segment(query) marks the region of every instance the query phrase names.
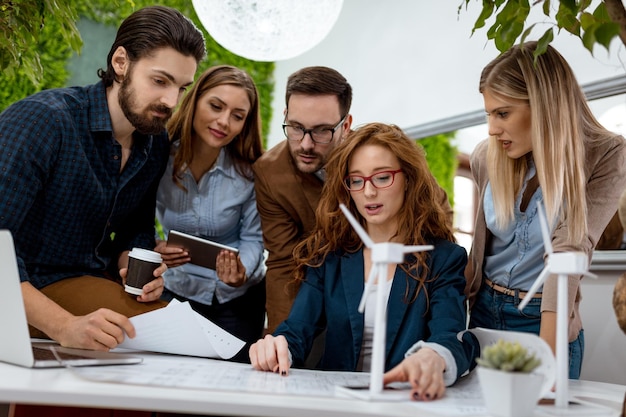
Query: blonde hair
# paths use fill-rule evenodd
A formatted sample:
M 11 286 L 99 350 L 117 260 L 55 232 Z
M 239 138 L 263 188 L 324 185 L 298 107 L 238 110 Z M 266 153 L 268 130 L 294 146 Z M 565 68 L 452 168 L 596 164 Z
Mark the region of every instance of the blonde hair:
M 479 87 L 481 93 L 488 91 L 500 97 L 524 101 L 530 106 L 531 118 L 532 153 L 547 215 L 550 225 L 558 218 L 568 225 L 568 240 L 575 245 L 581 245 L 588 233 L 587 222 L 585 147 L 587 143 L 608 139 L 615 136 L 600 125 L 587 105 L 586 99 L 568 63 L 554 48 L 548 46 L 546 52 L 535 58 L 533 53 L 538 45 L 535 41 L 513 47 L 488 64 L 482 71 Z M 513 220 L 516 197 L 520 192 L 530 165 L 530 157 L 510 159 L 495 137 L 490 137 L 487 158 L 489 177 L 493 194 L 497 225 L 506 226 Z

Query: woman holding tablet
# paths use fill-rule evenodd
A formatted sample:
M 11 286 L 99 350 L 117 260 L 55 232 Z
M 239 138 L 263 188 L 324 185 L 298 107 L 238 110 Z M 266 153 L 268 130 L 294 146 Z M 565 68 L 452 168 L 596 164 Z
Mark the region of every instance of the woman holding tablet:
M 257 211 L 251 165 L 262 153 L 258 92 L 251 77 L 245 72 L 232 66 L 216 66 L 205 71 L 185 97 L 168 125 L 172 148 L 166 171 L 160 183 L 157 195 L 157 217 L 166 235 L 173 230 L 239 249 L 239 254 L 225 250 L 217 254 L 215 270 L 193 264 L 188 252 L 158 240 L 156 248 L 169 268 L 164 276 L 166 290 L 163 296 L 190 302 L 193 309 L 227 331 L 248 343 L 255 341 L 262 335 L 265 309 L 263 243 L 259 217 Z M 247 361 L 247 349 L 243 349 L 233 360 Z

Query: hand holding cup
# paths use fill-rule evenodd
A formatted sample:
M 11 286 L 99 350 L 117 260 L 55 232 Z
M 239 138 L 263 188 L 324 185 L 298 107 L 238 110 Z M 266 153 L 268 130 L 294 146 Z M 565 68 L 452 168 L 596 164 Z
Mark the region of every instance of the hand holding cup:
M 162 263 L 161 255 L 157 252 L 139 248 L 133 248 L 129 255 L 128 271 L 126 275 L 125 290 L 127 293 L 135 295 L 142 295 L 143 291 L 143 286 L 156 279 L 154 272 Z

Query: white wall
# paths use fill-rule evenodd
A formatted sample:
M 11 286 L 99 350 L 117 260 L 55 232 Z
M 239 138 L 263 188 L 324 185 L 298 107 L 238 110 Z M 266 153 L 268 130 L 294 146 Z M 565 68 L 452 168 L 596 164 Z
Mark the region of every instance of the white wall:
M 480 10 L 481 1 L 471 1 L 468 9 L 457 13 L 461 0 L 344 0 L 343 8 L 336 25 L 321 43 L 301 56 L 276 63 L 274 99 L 272 105 L 274 111 L 268 142 L 270 146 L 283 139 L 282 128 L 285 86 L 288 75 L 303 67 L 311 65 L 323 65 L 335 68 L 347 78 L 354 90 L 353 110 L 354 126 L 373 121 L 393 123 L 405 128 L 459 114 L 482 109 L 482 99 L 476 90 L 481 69 L 498 54 L 494 46 L 486 41 L 486 29 L 481 29 L 470 37 L 474 21 Z M 576 38 L 564 33 L 557 37 L 553 44 L 572 65 L 581 84 L 622 74 L 626 71 L 619 61 L 619 52 L 624 59 L 624 49 L 617 41 L 610 56 L 601 47 L 595 50 L 595 60 Z
M 619 328 L 612 304 L 613 292 L 616 283 L 621 274 L 626 271 L 626 258 L 622 251 L 609 251 L 602 254 L 598 253 L 594 254 L 594 261 L 590 270 L 597 275 L 598 279 L 583 278 L 581 285 L 582 300 L 580 305 L 580 309 L 585 335 L 585 352 L 582 366 L 581 379 L 626 385 L 626 335 Z M 612 258 L 613 265 L 606 267 L 597 261 L 603 258 Z

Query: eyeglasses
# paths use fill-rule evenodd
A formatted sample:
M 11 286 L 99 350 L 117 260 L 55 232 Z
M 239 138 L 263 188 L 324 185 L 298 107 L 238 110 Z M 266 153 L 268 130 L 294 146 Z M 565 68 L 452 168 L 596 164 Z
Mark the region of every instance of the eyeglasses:
M 396 174 L 402 172 L 402 168 L 397 170 L 383 171 L 375 173 L 372 175 L 367 177 L 355 175 L 350 175 L 345 177 L 343 182 L 345 187 L 348 191 L 355 192 L 363 190 L 367 181 L 369 181 L 376 189 L 383 189 L 392 186 L 394 182 Z
M 295 141 L 302 141 L 307 133 L 309 134 L 313 142 L 317 144 L 326 144 L 332 141 L 335 131 L 342 125 L 346 117 L 345 115 L 333 128 L 325 127 L 319 127 L 311 129 L 306 129 L 300 126 L 295 126 L 287 124 L 282 125 L 284 133 L 288 140 Z

